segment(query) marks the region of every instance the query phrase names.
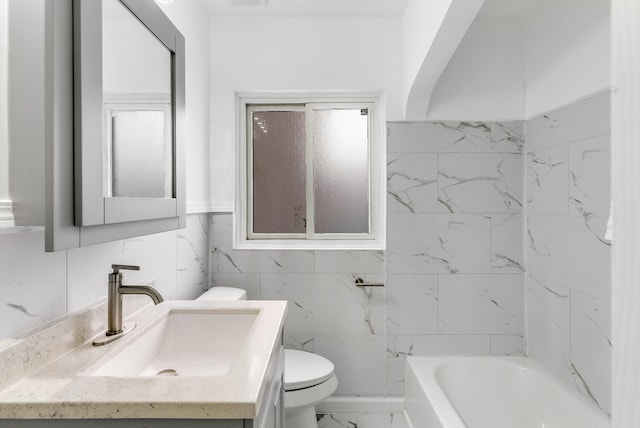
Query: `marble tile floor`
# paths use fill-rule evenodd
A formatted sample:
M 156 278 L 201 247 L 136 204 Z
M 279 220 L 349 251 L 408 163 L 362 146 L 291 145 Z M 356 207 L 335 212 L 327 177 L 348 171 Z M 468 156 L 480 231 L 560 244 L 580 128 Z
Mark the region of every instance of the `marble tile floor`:
M 403 413 L 399 412 L 395 413 L 344 413 L 318 414 L 318 428 L 411 428 Z

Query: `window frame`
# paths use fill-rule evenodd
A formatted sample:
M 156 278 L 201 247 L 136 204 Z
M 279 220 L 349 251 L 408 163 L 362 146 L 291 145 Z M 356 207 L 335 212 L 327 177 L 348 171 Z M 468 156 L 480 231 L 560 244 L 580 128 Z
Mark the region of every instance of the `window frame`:
M 364 92 L 342 91 L 335 92 L 236 92 L 236 130 L 233 232 L 233 246 L 238 249 L 267 249 L 282 250 L 291 249 L 314 250 L 385 250 L 386 238 L 386 128 L 384 104 L 384 96 L 382 92 Z M 252 216 L 253 206 L 251 198 L 252 174 L 252 142 L 250 138 L 250 124 L 247 118 L 249 112 L 267 108 L 271 109 L 280 107 L 287 111 L 292 111 L 295 105 L 306 111 L 321 108 L 369 108 L 369 212 L 370 234 L 316 234 L 308 229 L 306 234 L 252 234 Z M 310 139 L 312 115 L 307 114 L 307 140 Z M 309 203 L 309 198 L 314 195 L 307 190 L 308 222 L 314 220 L 309 218 L 309 207 L 313 207 L 313 202 Z M 314 173 L 312 167 L 307 166 L 307 178 Z M 307 148 L 307 160 L 310 155 L 313 145 Z M 307 179 L 307 189 L 314 183 Z

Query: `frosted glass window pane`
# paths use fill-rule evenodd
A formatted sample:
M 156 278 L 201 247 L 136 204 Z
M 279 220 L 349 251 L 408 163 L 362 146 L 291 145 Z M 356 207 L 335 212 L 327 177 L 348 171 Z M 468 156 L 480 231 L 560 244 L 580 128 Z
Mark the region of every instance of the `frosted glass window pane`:
M 333 233 L 369 233 L 369 225 L 368 115 L 367 110 L 353 109 L 314 110 L 314 126 L 313 130 L 314 140 L 314 174 L 315 234 Z
M 279 233 L 283 234 L 304 233 L 306 228 L 306 199 L 305 142 L 306 136 L 305 111 L 286 111 L 284 112 L 253 112 L 251 120 L 253 131 L 253 233 Z
M 170 142 L 170 135 L 166 135 L 165 112 L 152 110 L 121 110 L 113 113 L 111 135 L 111 195 L 106 196 L 123 197 L 149 197 L 172 198 L 172 152 Z

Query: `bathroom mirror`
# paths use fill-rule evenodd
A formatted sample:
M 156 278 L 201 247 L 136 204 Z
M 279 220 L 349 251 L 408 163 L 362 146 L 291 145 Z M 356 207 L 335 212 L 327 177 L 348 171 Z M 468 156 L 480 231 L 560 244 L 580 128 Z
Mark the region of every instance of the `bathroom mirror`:
M 85 227 L 185 216 L 183 152 L 180 135 L 184 101 L 184 39 L 155 3 L 147 0 L 73 0 L 74 33 L 74 139 L 75 225 Z

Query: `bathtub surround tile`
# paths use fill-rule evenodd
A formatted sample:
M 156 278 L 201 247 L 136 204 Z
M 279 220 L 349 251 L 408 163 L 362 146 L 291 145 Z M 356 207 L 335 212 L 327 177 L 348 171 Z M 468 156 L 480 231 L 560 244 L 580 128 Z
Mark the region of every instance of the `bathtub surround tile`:
M 516 154 L 484 153 L 439 153 L 438 158 L 438 208 L 440 212 L 497 213 L 520 212 L 522 207 L 522 167 L 521 156 Z
M 467 272 L 482 273 L 490 271 L 490 219 L 489 215 L 465 214 L 417 214 L 413 215 L 391 214 L 388 220 L 388 273 L 463 273 Z
M 511 356 L 521 356 L 525 355 L 525 350 L 524 337 L 521 335 L 491 335 L 490 339 L 491 355 L 500 356 L 508 355 Z
M 367 395 L 371 396 L 384 395 L 385 391 L 385 380 L 384 337 L 377 335 L 358 335 L 338 334 L 334 335 L 316 334 L 314 342 L 314 352 L 331 360 L 335 366 L 335 373 L 340 383 L 334 395 Z
M 209 221 L 208 214 L 197 214 L 187 216 L 187 227 L 177 231 L 177 283 L 176 298 L 181 299 L 193 299 L 201 294 L 208 288 L 208 225 Z
M 438 334 L 438 297 L 437 293 L 438 281 L 438 275 L 420 274 L 390 274 L 387 278 L 387 334 Z
M 388 132 L 387 141 L 387 148 L 389 153 L 406 152 L 490 152 L 490 124 L 479 122 L 389 122 L 387 128 Z
M 555 374 L 569 386 L 578 390 L 607 412 L 610 412 L 610 347 L 609 323 L 611 278 L 611 245 L 603 239 L 609 211 L 610 195 L 610 159 L 609 92 L 604 91 L 591 97 L 528 121 L 526 125 L 527 200 L 526 245 L 527 349 L 530 356 Z
M 568 265 L 569 278 L 568 285 L 572 290 L 587 294 L 610 302 L 611 260 L 611 244 L 603 239 L 607 221 L 607 217 L 591 217 L 587 223 L 582 217 L 569 217 L 568 222 Z
M 611 163 L 610 146 L 610 135 L 606 134 L 569 144 L 569 184 L 570 214 L 583 216 L 587 222 L 590 217 L 608 217 L 610 213 L 610 167 Z
M 434 153 L 389 153 L 387 157 L 387 213 L 432 213 L 437 212 L 438 186 L 437 164 L 438 156 Z
M 572 292 L 571 301 L 571 366 L 576 387 L 586 395 L 599 407 L 608 414 L 611 414 L 610 378 L 612 346 L 611 339 L 611 319 L 610 301 L 593 297 L 579 292 Z
M 527 151 L 533 151 L 589 138 L 610 133 L 610 91 L 603 91 L 599 93 L 564 107 L 542 115 L 527 121 L 526 143 Z
M 247 293 L 247 299 L 252 300 L 261 300 L 261 273 L 227 273 L 211 272 L 210 276 L 210 287 L 219 286 L 231 287 L 244 289 Z
M 570 316 L 571 305 L 570 290 L 566 288 L 553 290 L 541 284 L 531 277 L 525 277 L 527 312 L 527 354 L 535 360 L 540 363 L 566 383 L 572 383 L 573 381 L 570 371 L 571 358 L 570 354 L 571 334 L 570 325 L 571 321 Z
M 521 214 L 491 214 L 491 273 L 520 273 L 524 272 L 522 241 L 522 235 L 523 223 Z
M 386 260 L 384 251 L 314 251 L 315 263 L 315 273 L 353 273 L 357 272 L 384 273 Z
M 501 153 L 514 153 L 521 154 L 523 149 L 524 143 L 523 121 L 511 121 L 509 122 L 494 122 L 490 124 L 490 135 L 491 151 Z
M 67 276 L 66 269 L 66 256 L 65 252 L 44 253 L 44 231 L 30 231 L 11 234 L 3 234 L 0 240 L 0 307 L 0 340 L 14 336 L 44 323 L 67 312 L 66 285 Z
M 522 275 L 518 274 L 504 275 L 492 275 L 440 275 L 438 287 L 438 310 L 439 332 L 446 334 L 523 334 L 523 307 L 524 301 L 522 281 Z
M 400 396 L 404 394 L 405 370 L 406 356 L 469 355 L 490 355 L 491 351 L 490 344 L 490 337 L 486 335 L 449 335 L 440 334 L 436 335 L 391 335 L 387 337 L 387 395 Z
M 565 291 L 570 283 L 569 263 L 570 259 L 569 227 L 571 220 L 568 216 L 551 216 L 530 214 L 527 218 L 526 250 L 527 254 L 527 271 L 529 276 L 539 284 L 547 288 L 553 293 L 560 295 L 567 295 Z
M 567 215 L 569 203 L 569 189 L 568 182 L 569 170 L 568 147 L 564 145 L 558 147 L 527 153 L 526 157 L 527 191 L 527 211 L 531 214 L 546 214 Z

